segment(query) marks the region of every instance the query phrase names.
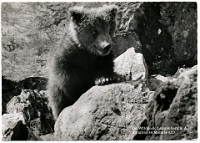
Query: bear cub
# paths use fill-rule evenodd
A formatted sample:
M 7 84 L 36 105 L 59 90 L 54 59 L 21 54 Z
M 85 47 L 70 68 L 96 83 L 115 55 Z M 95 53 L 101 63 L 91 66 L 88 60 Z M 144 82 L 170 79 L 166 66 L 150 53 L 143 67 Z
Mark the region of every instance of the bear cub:
M 52 107 L 53 112 L 55 119 L 59 116 L 60 112 L 66 107 L 71 105 L 85 92 L 90 88 L 95 85 L 95 81 L 102 78 L 109 78 L 114 76 L 113 67 L 114 67 L 112 51 L 112 45 L 113 47 L 112 38 L 113 38 L 116 25 L 116 18 L 118 7 L 114 5 L 105 5 L 98 8 L 84 8 L 83 6 L 70 8 L 69 11 L 70 18 L 67 29 L 60 44 L 56 49 L 53 54 L 52 59 L 50 63 L 48 87 L 50 103 Z

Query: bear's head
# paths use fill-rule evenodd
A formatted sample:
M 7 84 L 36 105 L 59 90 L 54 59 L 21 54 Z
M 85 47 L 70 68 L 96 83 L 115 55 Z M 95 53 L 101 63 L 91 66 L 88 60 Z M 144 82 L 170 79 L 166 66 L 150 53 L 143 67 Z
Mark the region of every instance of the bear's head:
M 110 52 L 112 48 L 112 38 L 113 38 L 116 25 L 116 17 L 118 9 L 118 7 L 114 5 L 104 5 L 104 6 L 97 8 L 84 8 L 83 6 L 79 7 L 74 7 L 69 9 L 70 17 L 71 17 L 70 21 L 69 30 L 69 34 L 71 37 L 80 48 L 86 48 L 91 52 L 98 55 L 103 56 L 108 55 Z

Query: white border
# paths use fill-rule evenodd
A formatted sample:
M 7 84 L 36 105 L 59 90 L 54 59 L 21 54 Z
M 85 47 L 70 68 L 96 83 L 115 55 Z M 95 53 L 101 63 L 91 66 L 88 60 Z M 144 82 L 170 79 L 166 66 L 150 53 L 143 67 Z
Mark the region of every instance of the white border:
M 5 2 L 197 2 L 197 18 L 198 22 L 197 33 L 198 37 L 197 38 L 197 43 L 198 61 L 200 60 L 198 46 L 199 48 L 199 35 L 198 33 L 200 32 L 199 29 L 199 15 L 200 13 L 198 7 L 199 9 L 199 2 L 194 0 L 145 0 L 147 1 L 141 0 L 134 0 L 136 1 L 130 0 L 124 0 L 126 1 L 120 0 L 107 0 L 109 1 L 101 0 L 66 0 L 57 0 L 59 1 L 53 0 L 1 0 L 1 2 L 0 3 Z M 155 142 L 155 141 L 138 141 L 135 140 L 131 141 L 105 141 L 111 143 L 121 142 L 125 143 L 126 142 Z M 2 93 L 2 66 L 0 61 L 0 74 L 1 72 L 0 81 L 0 85 L 1 93 Z M 0 118 L 0 142 L 4 142 L 2 140 L 2 118 Z M 198 132 L 200 129 L 199 121 L 200 117 L 199 112 L 198 113 Z M 166 141 L 162 141 L 156 140 L 157 143 L 158 142 L 172 142 L 172 140 Z M 199 107 L 200 99 L 199 99 L 200 97 L 198 97 L 198 112 L 200 108 Z M 2 96 L 1 96 L 0 100 L 0 104 L 2 105 Z M 74 141 L 66 141 L 69 143 L 73 143 Z M 198 78 L 198 84 L 200 80 L 200 79 L 199 75 Z M 192 141 L 193 142 L 195 142 L 199 141 L 199 137 L 196 141 Z M 18 142 L 16 141 L 9 141 L 13 143 Z M 105 142 L 103 141 L 97 141 L 100 143 Z M 198 67 L 198 76 L 199 74 L 199 65 Z M 180 140 L 175 142 L 184 142 Z M 81 141 L 76 141 L 78 143 L 83 142 Z M 1 61 L 2 56 L 1 54 L 0 59 Z M 199 83 L 198 85 L 198 92 L 199 90 Z M 29 141 L 31 143 L 36 141 Z M 92 142 L 92 143 L 96 141 L 90 141 L 90 143 Z M 56 141 L 49 141 L 52 142 L 58 142 Z M 183 141 L 186 142 L 191 142 L 191 141 Z M 1 12 L 1 6 L 0 8 L 0 14 Z M 198 134 L 198 138 L 200 135 L 200 134 Z M 1 39 L 0 37 L 0 41 L 1 43 Z M 44 141 L 42 142 L 46 142 L 48 141 Z M 1 53 L 1 48 L 0 51 Z M 0 112 L 2 109 L 1 107 L 1 109 Z M 1 23 L 1 19 L 0 21 Z M 1 25 L 0 27 L 1 29 Z M 8 142 L 7 140 L 6 142 Z M 85 140 L 84 142 L 86 142 Z

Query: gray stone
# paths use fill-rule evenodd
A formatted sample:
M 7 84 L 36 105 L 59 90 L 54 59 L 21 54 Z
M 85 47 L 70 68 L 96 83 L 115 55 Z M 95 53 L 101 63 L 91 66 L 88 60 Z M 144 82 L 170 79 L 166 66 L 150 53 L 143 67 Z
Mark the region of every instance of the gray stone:
M 4 114 L 2 117 L 2 140 L 6 141 L 17 140 L 26 140 L 28 136 L 28 130 L 26 126 L 26 123 L 25 118 L 22 112 L 18 113 L 12 114 Z
M 151 140 L 186 140 L 197 139 L 197 110 L 198 106 L 197 101 L 197 65 L 189 69 L 180 74 L 176 80 L 169 81 L 165 82 L 156 90 L 152 100 L 148 104 L 145 110 L 146 119 L 146 123 L 141 126 L 148 128 L 157 127 L 161 127 L 164 129 L 158 130 L 159 129 L 149 130 L 145 130 L 155 132 L 162 131 L 168 131 L 164 134 L 160 133 L 156 134 L 155 133 L 144 135 L 140 139 Z M 139 139 L 138 136 L 137 134 L 133 139 Z
M 132 80 L 145 79 L 147 79 L 148 73 L 148 71 L 145 60 L 144 59 L 142 54 L 138 53 L 136 53 L 133 47 L 131 48 L 130 48 L 125 52 L 119 56 L 114 60 L 115 68 L 114 66 L 114 71 L 119 74 L 124 75 L 129 74 L 131 71 Z
M 147 63 L 150 75 L 153 74 L 161 74 L 166 76 L 168 74 L 173 74 L 177 71 L 178 67 L 183 66 L 189 67 L 193 66 L 197 64 L 197 4 L 194 2 L 173 2 L 154 3 L 147 2 L 141 4 L 139 8 L 135 11 L 133 21 L 134 19 L 136 25 L 135 30 L 140 40 L 142 47 L 142 53 Z
M 114 84 L 103 86 L 95 86 L 93 87 L 80 97 L 78 101 L 71 106 L 64 109 L 57 120 L 55 126 L 55 140 L 131 140 L 135 134 L 134 129 L 140 124 L 144 117 L 144 108 L 149 99 L 148 95 L 144 96 L 142 93 L 142 89 L 139 85 L 136 89 L 133 85 L 121 83 L 119 84 Z
M 53 128 L 54 122 L 53 116 L 51 110 L 48 106 L 47 92 L 43 91 L 40 91 L 40 92 L 37 90 L 25 89 L 27 90 L 22 90 L 21 94 L 17 96 L 15 96 L 7 103 L 6 107 L 8 108 L 6 110 L 9 116 L 9 114 L 23 113 L 23 116 L 27 119 L 25 120 L 27 128 L 29 129 L 29 133 L 30 137 L 27 139 L 35 139 L 35 137 L 37 138 L 41 135 L 51 133 L 53 132 Z

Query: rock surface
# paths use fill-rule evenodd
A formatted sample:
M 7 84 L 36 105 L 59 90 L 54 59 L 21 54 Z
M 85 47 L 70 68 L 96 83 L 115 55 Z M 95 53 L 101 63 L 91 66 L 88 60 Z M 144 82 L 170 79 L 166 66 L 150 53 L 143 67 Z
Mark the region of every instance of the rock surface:
M 148 75 L 148 71 L 145 60 L 144 59 L 142 54 L 138 53 L 136 53 L 133 47 L 128 49 L 127 48 L 126 52 L 125 52 L 119 56 L 114 60 L 114 66 L 115 64 L 114 71 L 117 73 L 123 75 L 129 74 L 131 71 L 132 80 L 143 79 L 147 79 Z
M 45 90 L 47 85 L 47 79 L 43 77 L 29 77 L 23 80 L 19 81 L 19 82 L 7 79 L 3 76 L 2 77 L 2 114 L 6 113 L 6 104 L 15 96 L 20 94 L 22 89 L 30 89 Z
M 126 51 L 128 47 L 135 47 L 135 51 L 142 53 L 147 64 L 148 65 L 149 75 L 156 74 L 160 74 L 165 76 L 172 75 L 177 71 L 178 67 L 184 66 L 191 67 L 197 64 L 197 4 L 194 2 L 146 2 L 142 3 L 116 3 L 119 7 L 119 17 L 118 19 L 119 23 L 117 29 L 117 34 L 114 40 L 115 46 L 114 53 L 115 57 L 121 54 Z
M 7 110 L 6 110 L 8 114 L 4 114 L 8 116 L 10 115 L 14 116 L 16 114 L 21 113 L 25 119 L 24 120 L 23 125 L 28 129 L 27 133 L 29 137 L 25 139 L 28 140 L 38 140 L 40 135 L 48 134 L 53 132 L 53 127 L 54 123 L 53 116 L 51 110 L 48 106 L 48 100 L 46 96 L 47 96 L 45 91 L 40 91 L 28 89 L 26 90 L 22 90 L 22 93 L 18 96 L 14 96 L 7 104 Z M 5 140 L 16 140 L 21 139 L 20 136 L 16 136 L 16 138 L 10 138 L 9 136 L 5 136 Z M 6 122 L 16 122 L 14 121 L 11 118 Z M 19 132 L 17 129 L 13 130 L 12 129 L 10 130 L 14 132 Z M 4 120 L 2 125 L 7 126 L 5 125 L 4 124 Z
M 2 123 L 3 121 L 2 128 L 2 139 L 3 141 L 18 140 L 27 140 L 28 134 L 28 130 L 25 124 L 26 124 L 25 122 L 25 118 L 22 112 L 14 114 L 4 114 L 2 117 Z
M 118 21 L 116 32 L 116 34 L 113 40 L 114 44 L 114 48 L 113 49 L 115 58 L 125 52 L 128 48 L 133 47 L 134 47 L 136 52 L 141 52 L 142 54 L 142 46 L 138 36 L 134 29 L 136 29 L 137 24 L 135 23 L 137 22 L 134 17 L 135 17 L 135 11 L 139 8 L 142 3 L 138 2 L 128 2 L 130 3 L 124 2 L 117 2 L 115 3 L 119 8 L 117 21 Z
M 51 134 L 41 135 L 40 137 L 42 141 L 54 141 L 54 134 L 52 132 Z
M 142 54 L 143 54 L 148 66 L 149 74 L 163 74 L 161 75 L 173 74 L 177 71 L 178 67 L 185 65 L 189 67 L 197 64 L 197 4 L 194 2 L 180 3 L 182 2 L 170 3 L 152 3 L 146 2 L 148 3 L 142 3 L 139 8 L 135 11 L 133 20 L 135 25 L 135 32 L 138 34 L 139 40 L 142 46 Z M 130 25 L 134 24 L 130 22 Z
M 134 128 L 138 126 L 144 117 L 144 108 L 149 99 L 147 94 L 143 94 L 141 85 L 136 88 L 133 85 L 120 83 L 122 84 L 113 84 L 105 86 L 95 86 L 88 91 L 80 97 L 78 101 L 71 106 L 64 109 L 57 120 L 55 126 L 55 140 L 131 140 L 134 135 Z
M 156 91 L 153 98 L 148 104 L 145 110 L 146 120 L 142 126 L 143 130 L 139 130 L 137 134 L 134 139 L 157 140 L 184 140 L 197 139 L 197 105 L 198 107 L 197 100 L 197 66 L 194 67 L 181 73 L 176 80 L 170 80 L 162 84 Z M 143 131 L 148 131 L 148 134 L 139 134 Z M 157 133 L 160 132 L 165 132 L 167 133 Z

